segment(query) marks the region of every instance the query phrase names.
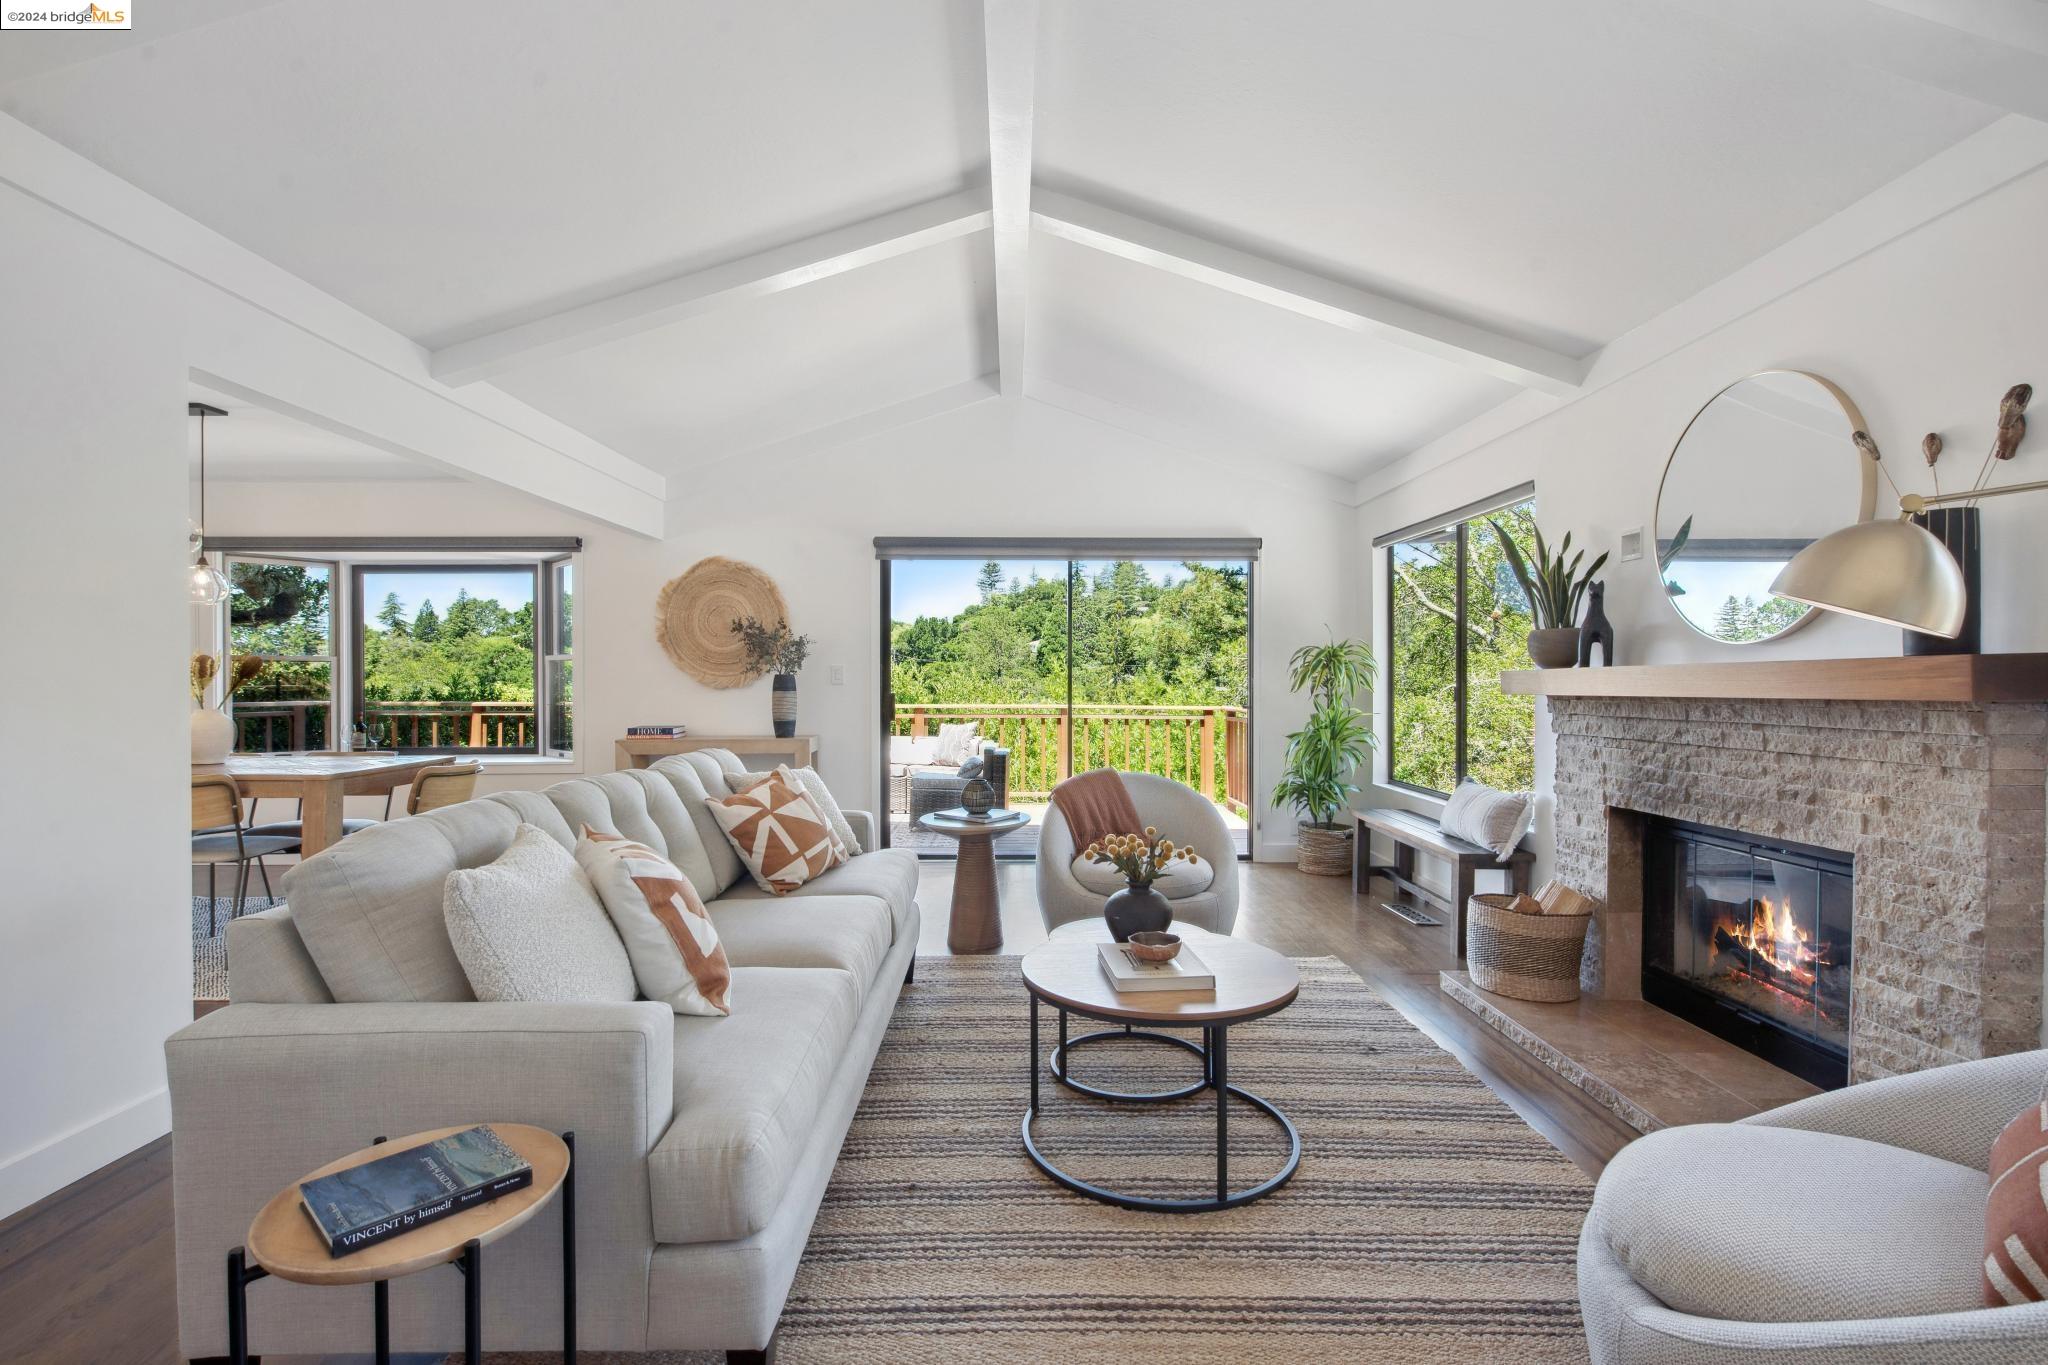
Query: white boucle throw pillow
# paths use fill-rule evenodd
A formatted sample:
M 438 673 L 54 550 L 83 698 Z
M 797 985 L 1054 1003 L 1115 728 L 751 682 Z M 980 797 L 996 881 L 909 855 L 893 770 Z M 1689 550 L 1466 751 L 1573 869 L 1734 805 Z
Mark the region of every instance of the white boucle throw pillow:
M 507 849 L 491 863 L 450 873 L 444 884 L 444 918 L 455 953 L 479 1001 L 628 1002 L 637 998 L 632 964 L 604 908 L 573 857 L 540 827 L 521 823 Z
M 1509 857 L 1529 829 L 1533 816 L 1532 794 L 1503 792 L 1470 778 L 1462 781 L 1447 802 L 1438 822 L 1445 832 L 1485 847 L 1503 860 Z

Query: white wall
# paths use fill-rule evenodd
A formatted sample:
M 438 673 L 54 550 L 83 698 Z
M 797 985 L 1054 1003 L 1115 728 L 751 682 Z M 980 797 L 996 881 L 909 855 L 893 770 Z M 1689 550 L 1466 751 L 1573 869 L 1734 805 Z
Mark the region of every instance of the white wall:
M 800 682 L 800 730 L 821 735 L 821 769 L 845 802 L 874 806 L 879 725 L 878 576 L 871 543 L 876 535 L 1250 535 L 1264 537 L 1266 550 L 1255 575 L 1255 787 L 1263 793 L 1278 774 L 1286 734 L 1304 710 L 1285 690 L 1284 659 L 1300 643 L 1349 627 L 1356 570 L 1351 508 L 1275 487 L 1058 408 L 992 400 L 832 450 L 758 465 L 736 459 L 672 481 L 668 538 L 658 542 L 620 532 L 515 494 L 464 484 L 221 484 L 212 519 L 222 534 L 578 533 L 587 539 L 577 592 L 580 766 L 595 773 L 612 769 L 611 743 L 629 723 L 680 719 L 698 733 L 763 733 L 768 725 L 768 683 L 731 691 L 708 690 L 676 669 L 654 641 L 654 600 L 662 584 L 708 554 L 753 562 L 777 581 L 789 603 L 794 625 L 818 642 Z M 1292 817 L 1262 817 L 1262 855 L 1290 856 Z M 546 774 L 494 779 L 497 783 L 553 780 Z M 845 669 L 844 686 L 827 684 L 834 664 Z
M 183 891 L 189 754 L 183 669 L 190 621 L 181 581 L 186 529 L 185 394 L 188 376 L 167 270 L 127 250 L 99 252 L 78 224 L 9 191 L 0 190 L 0 412 L 0 466 L 5 476 L 6 589 L 0 592 L 0 742 L 13 769 L 0 794 L 0 1080 L 0 1217 L 160 1135 L 169 1126 L 161 1041 L 190 1016 L 189 904 Z
M 1697 408 L 1724 385 L 1751 371 L 1780 367 L 1814 371 L 1841 385 L 1861 408 L 1901 488 L 1927 490 L 1919 438 L 1932 429 L 1946 437 L 1943 487 L 1967 483 L 1989 447 L 1998 400 L 2009 385 L 2024 380 L 2048 388 L 2048 253 L 2040 249 L 2040 225 L 2048 219 L 2048 170 L 2018 180 L 1869 254 L 1646 368 L 1371 500 L 1357 514 L 1357 544 L 1527 479 L 1536 481 L 1539 521 L 1553 537 L 1568 529 L 1595 551 L 1614 548 L 1622 531 L 1649 526 L 1659 478 L 1673 443 Z M 1781 642 L 1753 646 L 1719 645 L 1694 633 L 1661 601 L 1651 556 L 1603 571 L 1620 663 L 1898 655 L 1900 632 L 1826 613 Z M 2037 589 L 2048 569 L 2047 494 L 1985 503 L 1984 650 L 2048 650 L 2048 620 Z M 2048 433 L 2027 442 L 2005 480 L 2048 478 Z M 1538 705 L 1537 789 L 1551 789 L 1552 756 L 1547 714 Z M 1361 605 L 1369 616 L 1383 599 L 1384 556 L 1368 551 L 1373 588 Z M 1548 867 L 1548 796 L 1539 806 L 1538 848 Z M 1855 483 L 1846 462 L 1841 502 L 1853 517 Z M 1404 802 L 1403 793 L 1382 788 L 1374 799 Z

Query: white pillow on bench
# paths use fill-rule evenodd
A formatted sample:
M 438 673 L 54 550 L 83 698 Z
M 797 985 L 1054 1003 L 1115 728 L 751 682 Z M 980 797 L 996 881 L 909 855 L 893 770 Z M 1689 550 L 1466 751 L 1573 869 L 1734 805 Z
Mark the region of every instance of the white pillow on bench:
M 1445 833 L 1482 846 L 1503 860 L 1509 858 L 1530 827 L 1533 817 L 1533 797 L 1531 793 L 1503 792 L 1468 777 L 1452 793 L 1439 817 L 1439 825 Z

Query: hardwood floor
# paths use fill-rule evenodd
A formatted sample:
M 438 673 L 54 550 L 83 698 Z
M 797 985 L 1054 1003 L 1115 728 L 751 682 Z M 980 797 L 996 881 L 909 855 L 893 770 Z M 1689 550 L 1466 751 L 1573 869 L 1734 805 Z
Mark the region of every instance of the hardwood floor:
M 177 1361 L 169 1139 L 163 1138 L 0 1223 L 0 1361 L 159 1365 Z M 1236 933 L 1293 956 L 1337 956 L 1512 1106 L 1526 1121 L 1592 1175 L 1635 1134 L 1440 994 L 1436 974 L 1454 963 L 1448 927 L 1413 927 L 1379 907 L 1395 894 L 1392 885 L 1375 885 L 1375 895 L 1353 897 L 1348 878 L 1307 877 L 1284 865 L 1242 864 L 1242 902 Z M 1005 953 L 1019 953 L 1043 940 L 1031 863 L 998 863 Z M 920 953 L 945 956 L 952 864 L 923 863 L 919 899 L 923 914 Z M 368 1357 L 330 1357 L 323 1365 Z M 290 1358 L 270 1356 L 271 1365 L 288 1365 Z

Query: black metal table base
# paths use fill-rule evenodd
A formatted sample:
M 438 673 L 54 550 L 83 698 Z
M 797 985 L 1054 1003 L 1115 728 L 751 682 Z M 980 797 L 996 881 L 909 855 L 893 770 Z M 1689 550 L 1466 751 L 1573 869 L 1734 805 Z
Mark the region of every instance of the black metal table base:
M 1267 1196 L 1285 1184 L 1298 1170 L 1302 1150 L 1299 1134 L 1285 1114 L 1265 1099 L 1230 1083 L 1228 1076 L 1228 1023 L 1203 1026 L 1203 1043 L 1127 1025 L 1068 1038 L 1068 1009 L 1058 1008 L 1060 1041 L 1047 1058 L 1047 1069 L 1059 1084 L 1082 1095 L 1119 1103 L 1160 1103 L 1193 1097 L 1205 1091 L 1215 1092 L 1216 1175 L 1213 1199 L 1161 1199 L 1122 1193 L 1075 1178 L 1050 1160 L 1037 1146 L 1032 1129 L 1040 1110 L 1039 998 L 1033 994 L 1030 1009 L 1030 1101 L 1020 1128 L 1027 1156 L 1046 1175 L 1065 1188 L 1112 1205 L 1144 1211 L 1179 1213 L 1211 1212 L 1240 1207 Z M 1202 1078 L 1180 1088 L 1143 1092 L 1113 1091 L 1087 1085 L 1070 1076 L 1071 1053 L 1080 1046 L 1112 1040 L 1138 1040 L 1186 1049 L 1202 1059 Z M 1288 1139 L 1289 1153 L 1279 1172 L 1245 1190 L 1231 1190 L 1228 1163 L 1228 1098 L 1234 1097 L 1274 1120 Z
M 561 1134 L 571 1157 L 561 1185 L 564 1294 L 563 1360 L 569 1365 L 577 1361 L 575 1270 L 574 1132 Z M 245 1247 L 236 1247 L 227 1257 L 229 1361 L 234 1365 L 248 1365 L 249 1351 L 246 1287 L 270 1275 L 262 1266 L 248 1264 Z M 464 1347 L 466 1365 L 480 1365 L 482 1354 L 481 1305 L 481 1244 L 472 1239 L 453 1263 L 464 1279 Z M 373 1283 L 374 1349 L 376 1365 L 391 1365 L 388 1279 Z M 386 1141 L 380 1136 L 372 1145 Z

